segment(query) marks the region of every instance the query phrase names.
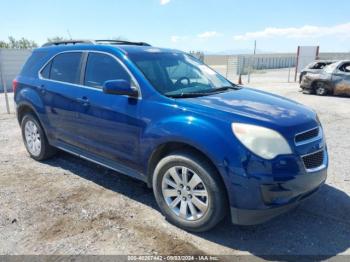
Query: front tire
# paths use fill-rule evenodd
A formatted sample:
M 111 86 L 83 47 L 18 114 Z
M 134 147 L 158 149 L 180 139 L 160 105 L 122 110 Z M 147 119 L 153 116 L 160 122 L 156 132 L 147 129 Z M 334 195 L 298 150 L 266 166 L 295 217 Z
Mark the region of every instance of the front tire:
M 32 158 L 39 161 L 47 159 L 54 155 L 56 151 L 53 147 L 49 145 L 45 134 L 39 122 L 35 116 L 31 114 L 26 114 L 23 118 L 21 123 L 22 137 L 25 145 L 28 152 Z
M 191 232 L 201 232 L 206 231 L 214 227 L 224 217 L 227 206 L 226 196 L 224 186 L 215 169 L 204 160 L 195 154 L 186 152 L 177 152 L 163 158 L 158 164 L 155 169 L 153 177 L 153 189 L 156 200 L 162 212 L 169 221 L 179 227 Z
M 323 96 L 327 95 L 328 91 L 327 89 L 327 85 L 323 82 L 316 82 L 315 85 L 314 91 L 316 95 Z

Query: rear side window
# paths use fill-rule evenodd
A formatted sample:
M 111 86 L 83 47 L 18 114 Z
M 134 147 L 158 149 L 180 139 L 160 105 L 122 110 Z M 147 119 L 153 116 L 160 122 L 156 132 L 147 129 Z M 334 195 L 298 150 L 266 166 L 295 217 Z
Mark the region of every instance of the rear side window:
M 46 52 L 33 51 L 32 55 L 30 56 L 24 65 L 21 71 L 20 75 L 24 76 L 28 76 L 32 77 L 36 76 L 41 67 L 43 66 L 50 56 L 51 55 Z
M 86 67 L 84 85 L 97 88 L 102 88 L 104 82 L 110 80 L 117 80 L 121 79 L 126 80 L 130 82 L 131 81 L 130 76 L 126 70 L 125 70 L 121 64 L 112 57 L 108 55 L 99 53 L 89 53 Z
M 53 80 L 65 82 L 69 83 L 78 84 L 80 81 L 80 76 L 82 52 L 70 52 L 69 53 L 65 53 L 57 55 L 53 60 L 51 65 L 50 76 L 49 78 Z M 45 73 L 43 72 L 49 69 L 44 68 L 44 71 L 41 73 Z
M 41 76 L 48 79 L 49 77 L 50 79 L 50 73 L 52 61 L 50 61 L 44 68 L 41 72 Z

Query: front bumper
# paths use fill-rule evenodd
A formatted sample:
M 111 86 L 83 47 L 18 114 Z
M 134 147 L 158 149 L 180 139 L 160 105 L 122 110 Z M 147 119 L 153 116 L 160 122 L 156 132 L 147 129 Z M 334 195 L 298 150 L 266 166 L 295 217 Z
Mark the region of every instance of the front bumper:
M 274 217 L 291 209 L 318 190 L 324 183 L 327 177 L 328 157 L 327 147 L 322 139 L 307 143 L 298 145 L 296 154 L 290 155 L 281 155 L 272 160 L 264 160 L 258 157 L 248 153 L 246 157 L 240 159 L 241 167 L 229 166 L 226 170 L 225 182 L 229 198 L 231 216 L 233 224 L 246 225 L 250 225 L 262 223 Z M 315 168 L 307 168 L 304 161 L 304 156 L 312 155 L 316 152 L 323 152 L 322 162 Z M 322 149 L 316 150 L 318 148 Z
M 300 88 L 304 90 L 311 91 L 312 89 L 312 81 L 310 79 L 306 79 L 306 77 L 304 77 L 302 81 L 300 83 Z
M 253 225 L 265 222 L 271 219 L 296 207 L 299 203 L 313 194 L 324 184 L 327 176 L 327 170 L 326 168 L 319 171 L 299 176 L 289 180 L 272 181 L 268 182 L 268 181 L 263 182 L 258 186 L 260 193 L 260 199 L 263 204 L 257 209 L 248 209 L 233 207 L 230 208 L 232 223 L 240 225 Z

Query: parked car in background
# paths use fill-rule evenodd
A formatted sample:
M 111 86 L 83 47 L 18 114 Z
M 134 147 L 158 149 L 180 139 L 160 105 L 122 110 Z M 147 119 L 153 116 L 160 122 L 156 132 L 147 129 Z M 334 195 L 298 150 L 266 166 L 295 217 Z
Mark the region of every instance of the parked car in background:
M 71 41 L 52 43 L 35 50 L 14 82 L 14 89 L 17 115 L 26 148 L 32 158 L 39 161 L 49 158 L 59 149 L 145 182 L 153 191 L 160 209 L 170 222 L 189 231 L 205 231 L 215 226 L 228 212 L 234 224 L 249 225 L 261 223 L 294 207 L 318 190 L 324 184 L 327 175 L 328 155 L 322 127 L 316 113 L 305 106 L 272 94 L 235 85 L 197 59 L 181 51 L 154 47 L 142 42 L 135 43 L 122 41 Z
M 329 65 L 324 68 L 321 73 L 315 74 L 307 74 L 303 79 L 300 85 L 304 93 L 310 93 L 320 95 L 350 95 L 350 60 L 344 60 Z
M 314 62 L 313 62 L 307 65 L 300 73 L 299 79 L 299 83 L 301 83 L 305 75 L 309 73 L 318 73 L 322 71 L 326 66 L 331 64 L 337 61 L 333 60 L 319 60 Z

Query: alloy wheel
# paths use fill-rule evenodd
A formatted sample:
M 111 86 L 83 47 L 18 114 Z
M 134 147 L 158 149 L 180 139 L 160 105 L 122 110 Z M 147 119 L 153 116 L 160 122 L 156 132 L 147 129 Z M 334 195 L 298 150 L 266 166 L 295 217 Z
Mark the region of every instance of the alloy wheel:
M 200 219 L 205 214 L 208 209 L 209 199 L 209 195 L 203 181 L 197 173 L 187 167 L 181 166 L 175 166 L 168 169 L 162 179 L 162 193 L 165 201 L 172 212 L 177 216 L 187 221 L 192 221 Z
M 316 91 L 315 89 L 317 95 L 324 95 L 326 94 L 326 90 L 324 84 L 322 83 L 317 83 L 316 87 Z
M 35 156 L 39 156 L 41 152 L 41 139 L 38 127 L 37 126 L 33 121 L 29 120 L 25 123 L 25 129 L 24 131 L 26 143 L 28 149 L 31 154 Z

